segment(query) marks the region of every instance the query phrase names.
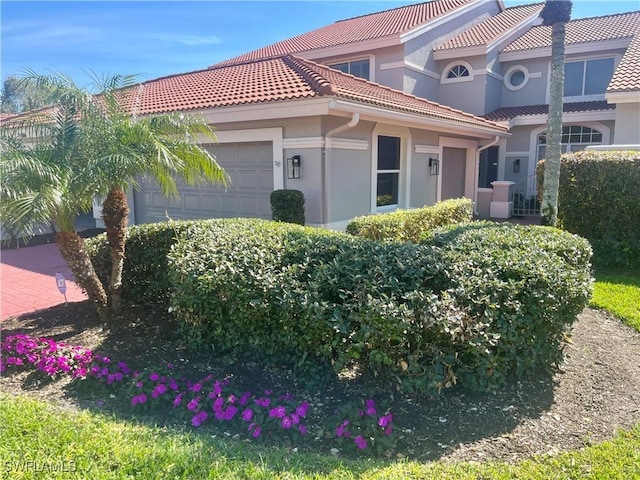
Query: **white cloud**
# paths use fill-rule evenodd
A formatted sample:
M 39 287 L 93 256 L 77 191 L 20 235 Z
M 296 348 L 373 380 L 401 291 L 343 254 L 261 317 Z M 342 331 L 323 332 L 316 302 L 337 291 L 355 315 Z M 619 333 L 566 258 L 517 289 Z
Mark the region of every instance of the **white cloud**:
M 163 33 L 159 34 L 147 34 L 142 36 L 152 40 L 174 43 L 190 46 L 213 45 L 222 43 L 222 41 L 219 37 L 213 36 L 203 36 L 167 33 Z

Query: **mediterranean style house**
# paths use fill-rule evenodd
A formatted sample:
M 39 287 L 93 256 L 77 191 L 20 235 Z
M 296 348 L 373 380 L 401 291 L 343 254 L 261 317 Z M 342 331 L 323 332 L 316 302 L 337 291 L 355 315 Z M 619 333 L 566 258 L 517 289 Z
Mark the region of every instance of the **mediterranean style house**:
M 462 195 L 473 199 L 479 216 L 510 216 L 514 201 L 521 206 L 535 196 L 533 177 L 537 161 L 545 157 L 545 126 L 548 106 L 552 27 L 542 26 L 539 16 L 543 3 L 506 8 L 501 0 L 435 0 L 340 21 L 216 64 L 205 69 L 156 79 L 138 84 L 133 109 L 138 116 L 173 111 L 198 111 L 216 128 L 218 143 L 207 146 L 233 179 L 229 190 L 211 187 L 182 187 L 180 200 L 167 200 L 150 180 L 131 195 L 132 221 L 141 223 L 175 219 L 221 217 L 271 217 L 269 198 L 274 189 L 298 189 L 305 194 L 307 224 L 342 230 L 353 217 L 401 208 L 415 208 Z M 640 144 L 640 11 L 572 21 L 566 25 L 566 52 L 563 151 L 578 151 L 590 145 Z M 495 198 L 495 188 L 509 185 L 508 197 Z M 493 210 L 497 199 L 508 208 Z

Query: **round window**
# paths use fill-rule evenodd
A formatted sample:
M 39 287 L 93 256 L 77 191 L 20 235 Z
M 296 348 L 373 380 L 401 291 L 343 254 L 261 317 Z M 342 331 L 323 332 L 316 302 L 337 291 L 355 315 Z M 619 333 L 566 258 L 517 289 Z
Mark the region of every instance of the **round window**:
M 525 75 L 524 71 L 520 70 L 514 70 L 516 71 L 512 72 L 509 78 L 509 82 L 512 86 L 516 87 L 521 85 L 525 80 Z
M 525 87 L 528 82 L 529 78 L 529 71 L 525 66 L 521 65 L 517 65 L 508 69 L 505 73 L 504 79 L 504 83 L 507 89 L 514 91 L 519 90 Z

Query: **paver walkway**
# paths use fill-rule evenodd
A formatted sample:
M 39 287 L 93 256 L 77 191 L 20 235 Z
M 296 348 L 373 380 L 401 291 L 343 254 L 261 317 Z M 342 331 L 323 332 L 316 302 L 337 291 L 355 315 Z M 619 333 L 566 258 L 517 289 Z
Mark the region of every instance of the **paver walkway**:
M 0 251 L 0 319 L 5 319 L 38 310 L 64 303 L 64 297 L 57 288 L 55 274 L 61 272 L 66 280 L 66 294 L 68 302 L 75 302 L 85 300 L 86 296 L 74 282 L 74 277 L 61 255 L 56 244 L 35 245 Z

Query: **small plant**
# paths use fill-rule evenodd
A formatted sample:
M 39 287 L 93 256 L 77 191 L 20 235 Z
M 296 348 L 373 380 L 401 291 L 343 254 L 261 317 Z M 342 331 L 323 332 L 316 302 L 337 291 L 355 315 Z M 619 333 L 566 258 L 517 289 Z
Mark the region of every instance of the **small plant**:
M 379 411 L 372 398 L 358 402 L 353 402 L 343 405 L 327 422 L 328 435 L 335 438 L 342 449 L 348 452 L 358 452 L 362 451 L 373 452 L 378 455 L 385 453 L 393 446 L 394 437 L 393 415 L 389 410 Z
M 272 219 L 275 221 L 292 223 L 301 225 L 305 225 L 305 212 L 304 207 L 305 203 L 304 194 L 298 190 L 276 190 L 271 193 L 270 200 L 272 211 Z

